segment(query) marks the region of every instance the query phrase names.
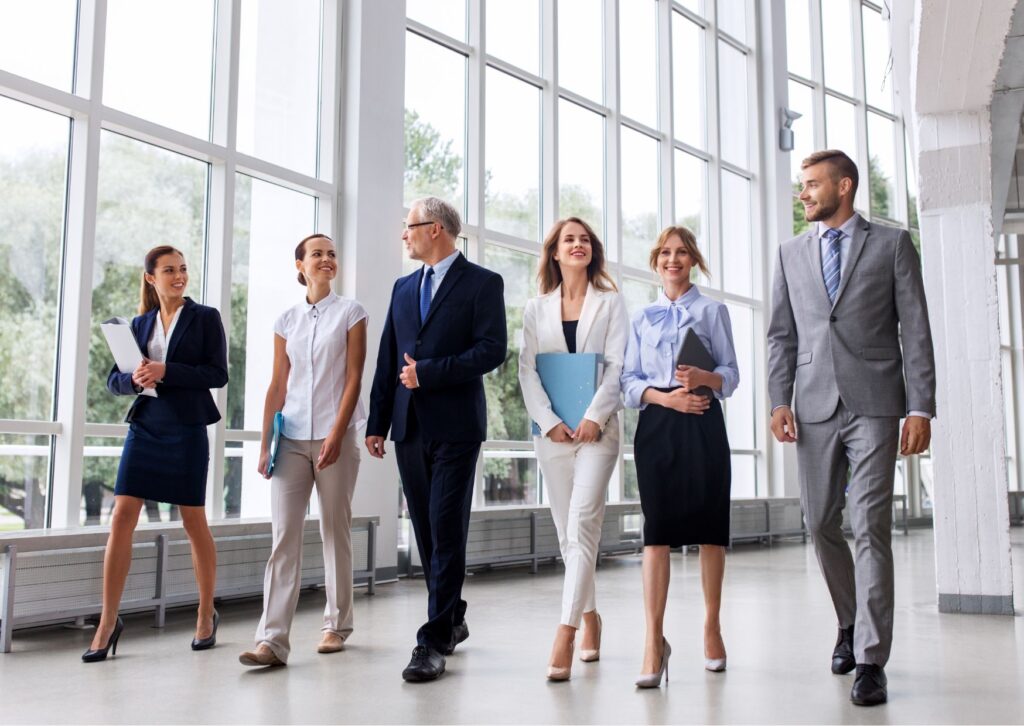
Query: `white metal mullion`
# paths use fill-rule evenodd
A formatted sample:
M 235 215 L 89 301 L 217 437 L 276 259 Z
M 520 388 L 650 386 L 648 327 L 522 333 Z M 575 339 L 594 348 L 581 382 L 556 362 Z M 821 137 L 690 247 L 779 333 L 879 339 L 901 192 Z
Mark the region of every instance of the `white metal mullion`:
M 336 179 L 340 172 L 340 136 L 337 132 L 340 126 L 337 121 L 341 116 L 341 83 L 342 73 L 339 50 L 341 46 L 342 18 L 341 0 L 323 0 L 321 16 L 321 54 L 319 63 L 320 75 L 318 138 L 318 179 L 329 181 L 336 190 Z M 337 193 L 331 193 L 332 219 L 337 211 Z M 341 229 L 339 224 L 332 224 L 331 230 Z
M 575 92 L 565 88 L 559 88 L 558 93 L 560 97 L 595 113 L 605 116 L 610 116 L 612 113 L 610 106 L 593 100 Z
M 895 136 L 892 140 L 896 152 L 895 156 L 896 198 L 892 203 L 901 212 L 896 217 L 898 221 L 909 228 L 910 219 L 909 215 L 908 190 L 905 123 L 902 118 L 898 118 L 893 125 L 893 132 Z
M 1024 407 L 1024 368 L 1021 364 L 1020 358 L 1024 350 L 1024 342 L 1021 337 L 1024 332 L 1021 313 L 1021 296 L 1024 292 L 1024 266 L 1018 261 L 1016 272 L 1017 274 L 1015 294 L 1012 298 L 1011 315 L 1016 314 L 1015 324 L 1011 325 L 1011 343 L 1014 348 L 1011 359 L 1013 363 L 1013 410 L 1016 439 L 1016 456 L 1017 482 L 1018 490 L 1024 490 L 1024 433 L 1021 426 Z M 1016 239 L 1018 246 L 1021 241 L 1021 235 Z
M 705 64 L 705 76 L 707 123 L 706 140 L 711 157 L 708 169 L 707 198 L 707 241 L 708 265 L 718 285 L 721 286 L 724 270 L 722 262 L 722 216 L 721 191 L 722 177 L 720 111 L 720 97 L 718 79 L 717 6 L 712 11 L 712 21 L 704 32 Z
M 470 0 L 468 5 L 469 21 L 469 48 L 466 97 L 467 119 L 467 148 L 464 156 L 466 160 L 466 204 L 468 221 L 477 227 L 480 233 L 468 239 L 470 258 L 480 264 L 484 263 L 484 237 L 486 228 L 485 169 L 485 131 L 486 73 L 485 0 Z M 483 488 L 483 455 L 477 459 L 474 476 L 473 508 L 485 506 Z
M 814 111 L 814 127 L 815 149 L 824 149 L 826 145 L 826 135 L 824 61 L 822 18 L 821 9 L 819 0 L 805 0 L 809 5 L 812 64 L 812 70 L 814 89 L 812 96 Z
M 860 0 L 849 0 L 849 9 L 851 13 L 851 26 L 853 33 L 854 94 L 857 100 L 856 127 L 858 150 L 856 161 L 859 168 L 865 170 L 863 183 L 859 185 L 858 192 L 862 208 L 868 213 L 868 218 L 872 220 L 870 205 L 869 161 L 870 155 L 867 134 L 867 116 L 866 89 L 863 44 L 862 12 Z
M 675 198 L 674 193 L 674 117 L 671 32 L 672 11 L 669 2 L 658 2 L 656 6 L 656 21 L 658 88 L 657 94 L 658 108 L 658 123 L 661 132 L 659 142 L 661 180 L 660 193 L 662 227 L 676 222 L 677 214 L 674 205 Z
M 59 528 L 77 527 L 80 523 L 91 317 L 92 278 L 94 261 L 100 142 L 100 129 L 107 6 L 106 0 L 82 0 L 79 14 L 77 75 L 79 88 L 89 87 L 89 109 L 87 118 L 73 121 L 69 164 L 64 259 L 62 269 L 61 306 L 58 348 L 57 395 L 56 418 L 63 432 L 54 439 L 51 496 L 49 500 L 48 526 Z
M 559 124 L 559 106 L 557 52 L 558 17 L 557 0 L 546 0 L 541 3 L 541 74 L 545 84 L 541 92 L 542 101 L 541 156 L 541 217 L 543 234 L 554 225 L 555 221 L 561 216 L 558 154 Z
M 60 422 L 56 421 L 22 420 L 16 419 L 0 419 L 0 434 L 10 434 L 30 436 L 40 435 L 49 436 L 56 436 L 62 434 L 62 426 Z
M 679 13 L 703 28 L 707 28 L 709 23 L 707 19 L 699 14 L 693 11 L 676 0 L 670 0 L 671 8 L 673 12 Z M 711 2 L 711 0 L 706 0 L 707 4 Z
M 706 162 L 711 162 L 712 156 L 705 150 L 692 146 L 685 142 L 677 140 L 673 140 L 673 145 L 675 149 L 686 152 L 688 154 L 696 157 Z
M 213 120 L 214 139 L 228 149 L 224 157 L 211 163 L 209 178 L 210 183 L 207 228 L 207 263 L 204 302 L 218 308 L 230 343 L 232 311 L 231 307 L 232 261 L 236 175 L 234 151 L 236 147 L 241 0 L 223 0 L 216 5 L 217 29 L 214 63 Z M 209 517 L 216 520 L 224 517 L 225 433 L 227 421 L 223 418 L 209 428 L 210 460 L 206 508 Z M 227 412 L 227 386 L 212 392 L 220 412 Z
M 470 23 L 471 42 L 467 44 L 431 27 L 410 18 L 406 18 L 406 29 L 426 39 L 456 51 L 465 56 L 469 56 L 474 52 L 472 40 L 473 26 L 472 19 Z M 473 6 L 481 0 L 470 0 L 470 14 L 477 11 Z
M 666 144 L 671 145 L 671 132 L 665 133 L 640 122 L 627 117 L 620 113 L 618 116 L 620 124 L 625 127 L 647 136 L 657 141 L 661 144 Z
M 46 110 L 67 116 L 86 115 L 90 109 L 90 103 L 88 99 L 57 89 L 27 78 L 0 69 L 0 95 Z
M 544 89 L 548 85 L 544 78 L 522 69 L 506 61 L 494 56 L 486 56 L 485 61 L 485 65 L 500 71 L 516 79 L 540 89 Z

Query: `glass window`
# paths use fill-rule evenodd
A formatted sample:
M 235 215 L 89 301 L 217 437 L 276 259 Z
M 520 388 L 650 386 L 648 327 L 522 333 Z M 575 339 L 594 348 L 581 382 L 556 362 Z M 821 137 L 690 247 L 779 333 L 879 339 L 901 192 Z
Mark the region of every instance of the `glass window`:
M 466 58 L 412 33 L 406 33 L 405 121 L 405 158 L 404 202 L 408 206 L 414 199 L 431 195 L 449 200 L 459 209 L 464 210 L 464 156 L 466 129 Z
M 467 28 L 466 0 L 406 0 L 406 12 L 408 17 L 460 41 L 465 41 Z
M 751 185 L 749 180 L 724 170 L 722 174 L 722 267 L 723 289 L 729 292 L 749 297 L 753 295 L 751 261 L 753 253 L 751 234 Z
M 827 148 L 842 150 L 855 161 L 858 157 L 857 152 L 855 109 L 854 105 L 832 96 L 826 94 L 826 113 L 825 117 L 826 129 L 826 140 Z
M 813 78 L 811 55 L 811 29 L 809 7 L 809 0 L 786 0 L 785 12 L 786 16 L 787 58 L 788 71 L 809 79 Z
M 621 291 L 630 317 L 657 299 L 660 288 L 656 282 L 657 276 L 652 271 L 650 283 L 630 278 L 623 278 L 621 286 Z M 632 445 L 635 434 L 639 413 L 638 409 L 626 408 L 624 414 L 625 437 L 623 444 Z M 626 498 L 630 499 L 630 477 L 632 476 L 635 485 L 635 466 L 628 464 L 625 470 L 626 482 Z M 655 239 L 651 239 L 650 246 L 653 246 Z M 631 498 L 637 498 L 635 492 Z
M 904 128 L 904 142 L 906 165 L 906 179 L 908 199 L 908 219 L 912 234 L 919 225 L 917 202 L 918 191 L 916 175 L 916 166 L 911 155 L 911 148 L 906 135 L 906 125 Z
M 265 393 L 272 374 L 274 344 L 273 323 L 288 307 L 301 301 L 305 288 L 298 283 L 294 269 L 294 247 L 302 239 L 315 231 L 316 201 L 314 197 L 238 173 L 236 180 L 234 238 L 232 247 L 231 316 L 229 336 L 229 376 L 225 421 L 228 429 L 261 430 Z M 229 442 L 229 457 L 225 463 L 224 495 L 226 517 L 270 516 L 270 491 L 266 481 L 257 472 L 260 442 Z
M 239 70 L 238 134 L 237 143 L 239 151 L 312 176 L 316 174 L 320 79 L 320 3 L 284 3 L 265 0 L 246 0 L 242 4 Z
M 488 54 L 499 58 L 532 73 L 540 75 L 540 8 L 538 0 L 487 0 L 485 7 L 486 33 L 486 49 Z
M 0 534 L 8 531 L 41 528 L 45 526 L 49 473 L 50 445 L 51 437 L 0 434 Z M 5 386 L 9 384 L 11 378 L 5 378 Z
M 747 42 L 746 22 L 747 4 L 746 0 L 719 0 L 717 5 L 718 15 L 718 22 L 720 30 L 743 42 Z
M 790 152 L 791 172 L 791 180 L 798 185 L 801 174 L 801 164 L 816 148 L 814 137 L 814 115 L 813 90 L 804 84 L 790 80 L 788 86 L 789 108 L 801 114 L 801 118 L 795 120 L 792 127 L 794 134 L 794 149 Z
M 0 97 L 0 268 L 0 399 L 0 419 L 50 420 L 53 414 L 55 367 L 70 123 L 68 118 Z
M 214 0 L 197 0 L 176 4 L 170 13 L 162 0 L 110 0 L 108 4 L 103 93 L 104 104 L 202 139 L 209 139 L 214 25 Z
M 146 251 L 159 244 L 173 245 L 183 252 L 189 271 L 187 295 L 198 301 L 202 301 L 208 167 L 205 163 L 109 132 L 102 132 L 101 141 L 92 304 L 92 321 L 87 398 L 88 421 L 102 423 L 122 423 L 130 398 L 111 395 L 106 388 L 106 379 L 113 362 L 98 324 L 114 315 L 130 319 L 138 313 L 140 280 Z
M 674 181 L 675 201 L 675 223 L 686 227 L 695 234 L 700 248 L 706 256 L 708 251 L 706 241 L 706 206 L 707 162 L 677 149 L 674 153 L 675 161 L 675 177 Z
M 540 91 L 535 87 L 493 68 L 488 68 L 486 75 L 487 91 L 486 95 L 485 190 L 487 228 L 528 239 L 537 239 L 539 234 L 540 212 Z
M 48 2 L 0 2 L 0 67 L 4 70 L 68 92 L 72 90 L 76 38 L 77 0 L 48 0 Z
M 561 86 L 599 102 L 604 102 L 604 76 L 603 69 L 604 57 L 603 0 L 558 0 L 558 81 Z
M 701 149 L 706 147 L 706 108 L 704 46 L 704 30 L 678 12 L 672 14 L 673 97 L 674 135 L 679 140 Z
M 726 43 L 719 41 L 720 134 L 722 159 L 744 168 L 749 166 L 749 137 L 747 67 L 747 56 Z
M 729 304 L 728 309 L 732 327 L 733 337 L 740 377 L 740 384 L 729 398 L 725 400 L 726 423 L 730 446 L 734 449 L 756 449 L 755 426 L 757 383 L 754 366 L 754 318 L 752 309 L 743 305 Z
M 635 458 L 631 455 L 625 455 L 623 462 L 624 467 L 623 496 L 623 501 L 639 501 L 639 496 L 638 481 L 636 471 Z M 629 442 L 632 443 L 632 438 Z
M 704 15 L 704 0 L 677 0 L 680 5 L 689 10 L 699 15 Z
M 622 114 L 653 128 L 658 128 L 658 110 L 657 25 L 656 4 L 654 0 L 619 0 L 619 37 L 620 107 Z
M 731 458 L 731 499 L 752 498 L 757 496 L 756 458 L 752 455 L 739 455 L 733 454 Z
M 604 117 L 563 99 L 559 103 L 559 136 L 558 140 L 559 180 L 559 217 L 578 216 L 589 223 L 605 244 L 607 253 L 612 253 L 604 234 L 605 144 Z
M 868 121 L 870 205 L 871 214 L 899 221 L 901 213 L 896 204 L 895 124 L 890 120 L 877 114 L 868 112 Z
M 889 112 L 893 112 L 893 103 L 891 77 L 891 55 L 889 43 L 889 28 L 879 12 L 865 5 L 862 9 L 866 95 L 868 104 Z
M 492 440 L 504 440 L 531 441 L 530 420 L 523 401 L 518 379 L 518 357 L 521 345 L 524 306 L 529 298 L 537 295 L 537 256 L 492 244 L 486 244 L 484 252 L 484 265 L 502 276 L 504 280 L 504 292 L 509 346 L 505 362 L 484 378 L 488 422 L 488 437 Z
M 822 0 L 821 4 L 825 81 L 826 85 L 842 93 L 853 96 L 854 91 L 853 46 L 853 30 L 851 20 L 851 3 L 846 0 Z
M 483 456 L 483 496 L 484 506 L 518 505 L 535 505 L 539 503 L 539 487 L 537 462 L 532 451 L 516 452 L 505 452 L 485 450 Z
M 626 127 L 621 127 L 621 165 L 622 257 L 625 264 L 646 270 L 649 250 L 656 240 L 659 230 L 659 184 L 658 141 Z

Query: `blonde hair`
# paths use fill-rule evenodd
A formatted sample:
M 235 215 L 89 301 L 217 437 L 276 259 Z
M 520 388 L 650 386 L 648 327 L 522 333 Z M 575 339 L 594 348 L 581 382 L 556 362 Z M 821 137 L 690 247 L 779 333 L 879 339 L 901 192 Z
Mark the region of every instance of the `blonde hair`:
M 584 228 L 590 239 L 592 250 L 592 258 L 587 268 L 588 281 L 597 289 L 603 291 L 617 291 L 617 287 L 605 268 L 605 255 L 603 245 L 591 226 L 580 218 L 572 216 L 557 221 L 548 232 L 543 243 L 538 272 L 539 287 L 542 294 L 546 294 L 557 288 L 563 280 L 558 261 L 554 257 L 562 230 L 569 223 L 577 223 Z
M 672 236 L 678 236 L 682 242 L 686 251 L 693 261 L 695 266 L 707 277 L 711 277 L 705 260 L 698 247 L 696 238 L 692 231 L 683 226 L 668 226 L 661 232 L 649 255 L 649 265 L 654 272 L 658 272 L 657 262 L 662 249 Z

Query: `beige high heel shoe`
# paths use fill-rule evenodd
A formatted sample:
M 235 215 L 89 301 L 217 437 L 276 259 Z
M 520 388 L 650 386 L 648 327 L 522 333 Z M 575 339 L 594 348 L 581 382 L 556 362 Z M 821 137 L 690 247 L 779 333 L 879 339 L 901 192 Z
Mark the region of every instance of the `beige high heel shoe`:
M 635 680 L 635 685 L 640 688 L 655 688 L 661 686 L 662 676 L 668 683 L 668 663 L 671 652 L 671 648 L 667 640 L 663 638 L 663 654 L 661 662 L 661 666 L 658 672 L 649 674 L 642 674 Z
M 570 653 L 569 666 L 565 667 L 561 667 L 549 666 L 547 670 L 547 679 L 551 681 L 568 681 L 571 676 L 572 652 L 574 650 L 575 640 L 572 641 L 570 648 Z
M 600 660 L 600 649 L 601 637 L 603 630 L 603 622 L 599 613 L 597 613 L 596 616 L 598 621 L 597 636 L 597 648 L 592 650 L 582 648 L 579 654 L 579 659 L 584 662 L 594 662 Z

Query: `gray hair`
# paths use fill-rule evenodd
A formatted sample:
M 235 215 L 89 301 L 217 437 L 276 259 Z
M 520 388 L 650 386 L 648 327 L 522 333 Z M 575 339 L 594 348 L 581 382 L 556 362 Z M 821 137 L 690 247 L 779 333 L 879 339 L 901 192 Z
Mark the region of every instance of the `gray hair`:
M 413 201 L 411 208 L 419 207 L 422 211 L 426 218 L 424 221 L 430 220 L 438 223 L 454 237 L 458 237 L 461 231 L 462 225 L 459 213 L 453 205 L 446 201 L 434 196 L 429 196 Z

